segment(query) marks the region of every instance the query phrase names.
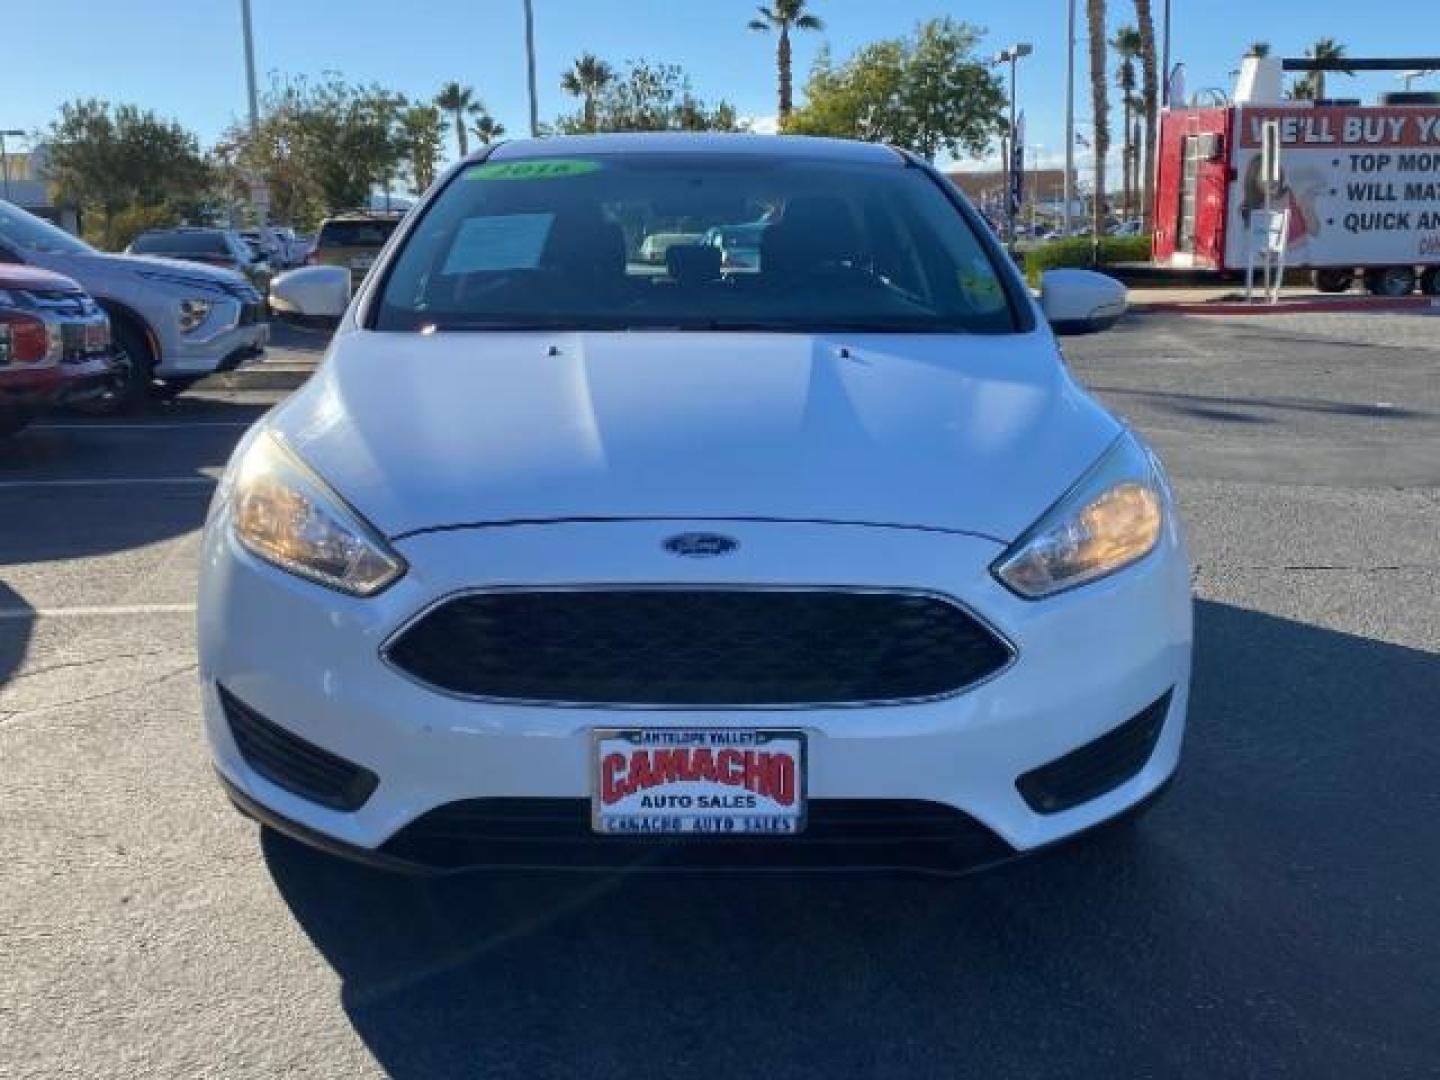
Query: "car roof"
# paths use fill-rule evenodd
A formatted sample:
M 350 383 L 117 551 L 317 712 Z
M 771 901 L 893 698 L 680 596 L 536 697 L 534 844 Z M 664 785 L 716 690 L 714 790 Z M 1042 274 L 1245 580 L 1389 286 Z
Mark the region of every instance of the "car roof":
M 496 144 L 487 156 L 484 151 L 471 155 L 471 160 L 484 159 L 494 161 L 577 156 L 671 153 L 682 154 L 749 155 L 796 160 L 825 161 L 902 165 L 907 161 L 900 152 L 886 145 L 840 139 L 797 136 L 760 135 L 747 133 L 700 133 L 658 132 L 654 133 L 617 133 L 522 139 Z
M 372 210 L 357 209 L 353 210 L 338 211 L 328 215 L 322 220 L 322 225 L 329 222 L 340 221 L 393 222 L 404 216 L 405 211 L 395 210 Z

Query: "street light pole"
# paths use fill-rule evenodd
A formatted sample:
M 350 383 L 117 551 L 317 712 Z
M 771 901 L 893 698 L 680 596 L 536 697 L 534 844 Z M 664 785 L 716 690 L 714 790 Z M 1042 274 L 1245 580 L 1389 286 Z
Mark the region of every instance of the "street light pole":
M 1164 0 L 1162 28 L 1162 105 L 1168 108 L 1170 104 L 1171 25 L 1171 0 Z M 1156 118 L 1147 118 L 1147 123 L 1154 123 Z
M 1072 214 L 1074 163 L 1074 101 L 1076 0 L 1068 0 L 1067 35 L 1067 70 L 1065 118 L 1066 132 L 1063 196 L 1064 200 L 1063 215 L 1063 231 L 1066 238 L 1070 235 L 1072 227 Z
M 258 138 L 259 122 L 258 95 L 255 66 L 252 21 L 250 0 L 241 0 L 243 37 L 247 87 L 250 133 L 252 141 Z M 251 200 L 255 210 L 259 226 L 263 229 L 267 223 L 267 206 L 264 200 L 256 200 L 255 195 L 256 184 L 252 178 L 251 185 Z
M 536 70 L 534 36 L 533 0 L 524 0 L 525 29 L 528 83 L 530 132 L 532 138 L 539 135 L 539 122 L 536 83 Z
M 259 119 L 258 110 L 258 99 L 255 67 L 251 10 L 250 0 L 241 0 L 242 12 L 242 22 L 250 128 L 253 137 L 258 130 Z
M 1008 63 L 1010 67 L 1009 110 L 1009 124 L 1005 166 L 1003 173 L 1006 179 L 1006 243 L 1013 248 L 1016 241 L 1016 209 L 1013 194 L 1017 140 L 1016 121 L 1017 75 L 1018 60 L 1031 54 L 1034 47 L 1029 43 L 1018 43 L 1003 50 L 992 59 L 994 64 Z
M 10 178 L 8 164 L 8 153 L 5 142 L 6 137 L 24 137 L 26 132 L 16 129 L 0 130 L 0 172 L 3 172 L 3 187 L 5 200 L 9 201 L 11 196 L 10 185 Z

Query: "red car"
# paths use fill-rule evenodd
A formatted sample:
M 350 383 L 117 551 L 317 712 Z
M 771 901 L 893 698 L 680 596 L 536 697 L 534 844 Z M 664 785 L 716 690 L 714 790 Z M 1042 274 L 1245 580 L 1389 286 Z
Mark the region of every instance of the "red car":
M 106 315 L 72 278 L 19 264 L 0 264 L 0 437 L 18 431 L 43 410 L 58 404 L 73 404 L 104 395 L 110 390 L 113 373 L 110 326 Z

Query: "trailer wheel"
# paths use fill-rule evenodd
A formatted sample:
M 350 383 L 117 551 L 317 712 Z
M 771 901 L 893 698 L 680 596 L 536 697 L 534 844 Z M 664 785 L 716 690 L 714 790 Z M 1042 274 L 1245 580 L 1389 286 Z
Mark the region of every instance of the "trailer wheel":
M 1325 293 L 1343 293 L 1349 291 L 1354 282 L 1355 274 L 1353 270 L 1336 268 L 1316 269 L 1312 275 L 1312 281 L 1315 288 L 1319 291 Z
M 1367 270 L 1365 276 L 1366 287 L 1374 295 L 1390 297 L 1403 297 L 1413 292 L 1416 284 L 1416 274 L 1412 268 L 1400 266 Z
M 1425 271 L 1421 278 L 1421 291 L 1425 294 L 1431 296 L 1440 296 L 1440 267 L 1432 267 Z

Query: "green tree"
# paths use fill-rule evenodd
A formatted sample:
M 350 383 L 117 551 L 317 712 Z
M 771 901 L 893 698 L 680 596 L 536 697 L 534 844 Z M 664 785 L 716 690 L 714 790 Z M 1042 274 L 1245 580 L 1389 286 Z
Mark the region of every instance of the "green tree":
M 1269 56 L 1271 52 L 1271 46 L 1268 41 L 1259 40 L 1251 42 L 1243 56 L 1246 58 L 1265 58 Z
M 443 135 L 446 122 L 438 107 L 428 104 L 406 106 L 400 116 L 400 126 L 413 187 L 416 194 L 425 191 L 433 184 L 443 151 Z
M 1093 236 L 1103 236 L 1106 217 L 1106 161 L 1110 147 L 1107 50 L 1105 0 L 1087 0 L 1086 7 L 1094 136 L 1091 144 L 1094 156 L 1093 205 Z
M 606 62 L 587 52 L 575 60 L 571 69 L 562 76 L 561 87 L 569 95 L 583 99 L 583 115 L 586 131 L 592 132 L 596 130 L 598 102 L 600 96 L 615 79 L 614 69 Z
M 1137 96 L 1137 78 L 1136 63 L 1141 51 L 1140 32 L 1133 26 L 1121 26 L 1110 43 L 1119 60 L 1116 75 L 1116 84 L 1120 91 L 1123 111 L 1122 172 L 1123 204 L 1127 213 L 1133 212 L 1135 197 L 1135 180 L 1139 173 L 1138 148 L 1133 137 L 1132 118 L 1137 106 L 1144 104 Z
M 772 6 L 758 6 L 759 17 L 748 22 L 748 29 L 759 32 L 777 31 L 778 35 L 777 48 L 778 107 L 779 119 L 782 125 L 791 114 L 793 106 L 793 88 L 791 30 L 818 31 L 824 28 L 823 20 L 806 11 L 807 0 L 775 0 Z
M 942 17 L 920 24 L 908 38 L 876 41 L 864 47 L 836 67 L 827 48 L 820 51 L 807 82 L 805 103 L 791 115 L 783 130 L 789 133 L 857 138 L 907 147 L 931 161 L 940 153 L 982 155 L 990 148 L 997 133 L 1003 129 L 1006 98 L 1002 84 L 975 53 L 984 31 L 965 23 Z
M 642 60 L 630 62 L 625 72 L 618 75 L 598 92 L 595 99 L 593 125 L 584 112 L 560 117 L 554 127 L 562 133 L 688 130 L 739 131 L 738 117 L 732 104 L 723 100 L 712 107 L 694 94 L 689 78 L 678 65 Z
M 47 135 L 50 151 L 50 175 L 63 197 L 73 200 L 100 223 L 90 236 L 103 248 L 123 247 L 141 228 L 196 217 L 209 207 L 216 190 L 217 175 L 203 154 L 194 135 L 180 125 L 133 105 L 88 99 L 65 103 Z
M 452 115 L 459 153 L 463 159 L 469 151 L 466 123 L 467 116 L 477 113 L 483 109 L 473 89 L 456 81 L 451 81 L 443 86 L 433 103 L 441 110 Z
M 402 117 L 409 106 L 404 97 L 374 85 L 349 84 L 333 72 L 315 84 L 304 78 L 275 79 L 263 98 L 258 130 L 252 135 L 247 125 L 234 125 L 227 134 L 227 142 L 235 146 L 234 160 L 242 172 L 265 179 L 276 219 L 309 226 L 327 211 L 368 204 L 372 190 L 379 185 L 387 189 L 411 160 L 412 142 Z

